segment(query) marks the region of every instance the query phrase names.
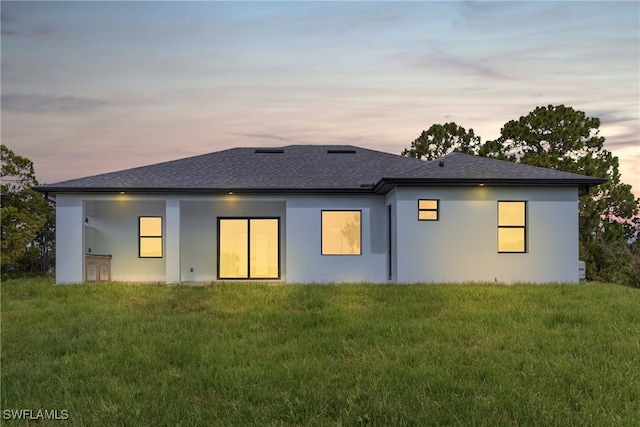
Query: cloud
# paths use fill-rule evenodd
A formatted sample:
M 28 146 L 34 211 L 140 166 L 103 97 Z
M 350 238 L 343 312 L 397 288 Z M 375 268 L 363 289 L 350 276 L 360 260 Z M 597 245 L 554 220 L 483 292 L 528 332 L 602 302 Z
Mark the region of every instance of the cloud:
M 626 124 L 631 123 L 637 126 L 640 122 L 637 116 L 635 116 L 632 114 L 634 106 L 630 106 L 632 107 L 628 109 L 597 109 L 593 111 L 589 111 L 588 116 L 600 119 L 602 125 L 613 125 L 622 123 Z
M 38 113 L 72 113 L 92 110 L 107 105 L 106 101 L 101 99 L 85 97 L 52 95 L 22 94 L 3 94 L 1 97 L 2 110 L 15 112 Z
M 619 136 L 615 138 L 607 138 L 604 145 L 606 149 L 618 150 L 630 148 L 636 149 L 640 148 L 640 143 L 637 138 L 637 134 L 634 135 L 631 134 Z
M 58 32 L 54 29 L 49 27 L 42 27 L 42 26 L 32 29 L 24 29 L 19 26 L 13 16 L 3 11 L 0 15 L 0 21 L 2 24 L 1 35 L 4 37 L 25 37 L 29 38 L 48 37 Z M 19 30 L 11 29 L 11 27 L 21 28 Z
M 268 139 L 280 141 L 290 143 L 298 144 L 301 142 L 284 137 L 272 134 L 260 134 L 244 133 L 230 132 L 231 135 L 238 136 L 253 138 L 260 139 Z
M 58 31 L 48 28 L 41 28 L 33 30 L 27 31 L 16 31 L 8 29 L 3 28 L 0 34 L 4 37 L 16 36 L 17 37 L 48 37 L 56 33 Z
M 436 58 L 434 62 L 442 65 L 447 72 L 458 70 L 466 74 L 477 75 L 491 79 L 504 80 L 512 80 L 512 77 L 509 76 L 498 70 L 498 68 L 487 65 L 489 61 L 483 58 L 478 58 L 466 59 L 460 55 L 455 55 L 447 53 L 440 49 L 434 49 Z

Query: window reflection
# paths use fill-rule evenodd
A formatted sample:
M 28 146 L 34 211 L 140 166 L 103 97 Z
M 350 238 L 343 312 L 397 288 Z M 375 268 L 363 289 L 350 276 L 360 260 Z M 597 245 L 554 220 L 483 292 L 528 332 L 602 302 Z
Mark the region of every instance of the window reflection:
M 438 201 L 436 200 L 419 200 L 419 209 L 424 210 L 434 210 L 438 208 Z
M 219 219 L 219 277 L 231 279 L 266 279 L 279 277 L 279 262 L 278 219 Z
M 322 255 L 361 255 L 361 211 L 322 211 Z
M 139 257 L 144 258 L 161 258 L 163 255 L 162 228 L 162 217 L 139 217 Z
M 422 221 L 438 221 L 439 200 L 434 200 L 422 199 L 418 201 L 418 219 Z
M 250 227 L 251 236 L 250 241 L 250 257 L 251 277 L 260 278 L 278 278 L 278 219 L 256 219 L 251 220 Z
M 140 236 L 149 236 L 158 237 L 162 235 L 162 217 L 140 217 Z
M 225 278 L 246 278 L 248 275 L 248 221 L 245 219 L 227 219 L 225 220 L 220 220 L 220 232 L 219 236 L 220 248 L 219 276 Z
M 511 253 L 522 253 L 526 252 L 526 202 L 522 201 L 512 201 L 504 202 L 502 201 L 498 203 L 498 252 Z
M 499 226 L 525 226 L 525 202 L 499 202 Z

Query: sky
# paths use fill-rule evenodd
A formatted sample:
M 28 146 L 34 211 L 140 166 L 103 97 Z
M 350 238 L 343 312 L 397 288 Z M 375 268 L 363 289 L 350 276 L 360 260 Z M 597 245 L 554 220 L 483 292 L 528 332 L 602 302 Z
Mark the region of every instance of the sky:
M 38 181 L 45 184 L 243 146 L 284 146 L 294 144 L 348 144 L 398 154 L 431 125 L 452 122 L 474 131 L 485 141 L 497 138 L 503 125 L 528 114 L 538 106 L 565 105 L 601 119 L 600 134 L 606 138 L 605 148 L 620 159 L 621 181 L 632 185 L 634 193 L 640 197 L 640 2 L 491 1 L 414 2 L 1 2 L 1 46 L 2 142 L 16 153 L 33 161 Z

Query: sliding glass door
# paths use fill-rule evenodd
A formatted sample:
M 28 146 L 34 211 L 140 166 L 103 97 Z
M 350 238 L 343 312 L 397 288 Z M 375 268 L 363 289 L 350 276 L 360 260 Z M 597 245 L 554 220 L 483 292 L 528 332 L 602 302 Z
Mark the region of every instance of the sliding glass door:
M 223 279 L 279 279 L 279 218 L 218 218 L 218 278 Z

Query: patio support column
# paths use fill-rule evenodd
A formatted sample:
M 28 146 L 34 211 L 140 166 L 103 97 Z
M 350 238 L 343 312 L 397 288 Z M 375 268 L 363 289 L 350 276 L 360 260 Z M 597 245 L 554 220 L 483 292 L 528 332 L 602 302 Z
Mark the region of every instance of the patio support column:
M 59 195 L 56 199 L 56 283 L 60 284 L 71 283 L 82 283 L 84 279 L 84 216 L 83 201 L 80 197 Z
M 180 266 L 180 200 L 176 198 L 169 198 L 166 202 L 166 240 L 165 244 L 166 258 L 166 283 L 178 283 L 181 281 Z

